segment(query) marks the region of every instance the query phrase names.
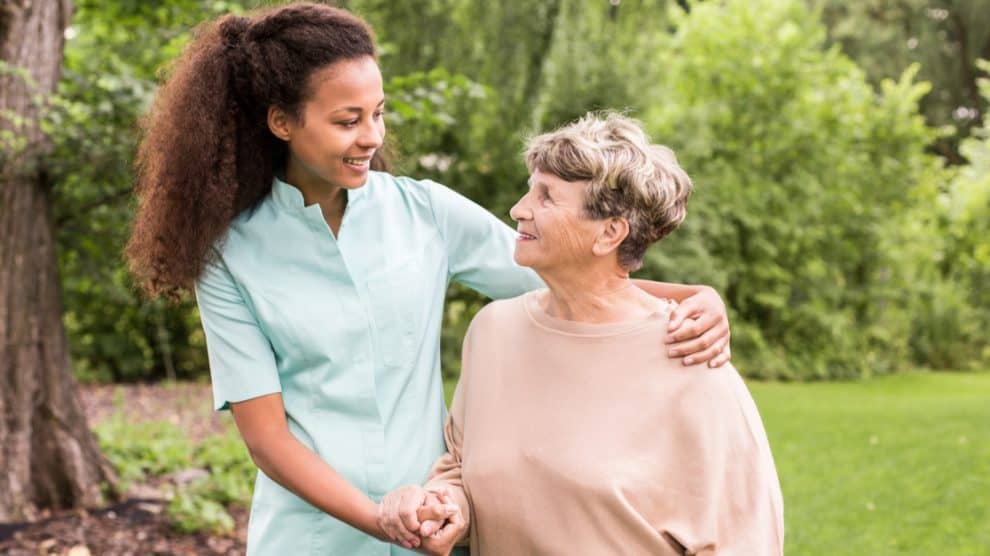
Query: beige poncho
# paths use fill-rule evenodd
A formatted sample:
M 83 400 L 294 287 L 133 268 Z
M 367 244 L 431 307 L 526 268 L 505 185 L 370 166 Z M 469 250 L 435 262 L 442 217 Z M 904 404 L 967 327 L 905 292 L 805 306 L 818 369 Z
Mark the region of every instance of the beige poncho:
M 473 321 L 464 342 L 462 374 L 445 431 L 449 452 L 435 463 L 428 486 L 449 486 L 465 508 L 473 555 L 711 555 L 770 556 L 783 554 L 782 497 L 766 435 L 752 398 L 734 368 L 685 367 L 667 357 L 663 341 L 667 320 L 667 310 L 638 323 L 590 324 L 554 319 L 539 308 L 534 292 L 518 298 L 491 303 Z

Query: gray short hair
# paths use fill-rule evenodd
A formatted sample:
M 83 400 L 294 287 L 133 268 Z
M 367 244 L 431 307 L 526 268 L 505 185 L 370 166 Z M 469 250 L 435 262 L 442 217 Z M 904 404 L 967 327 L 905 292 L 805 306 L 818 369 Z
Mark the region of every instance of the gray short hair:
M 554 131 L 531 138 L 525 151 L 525 161 L 530 173 L 538 170 L 552 174 L 569 182 L 587 181 L 585 211 L 588 217 L 596 219 L 623 217 L 628 221 L 630 229 L 628 236 L 619 247 L 619 262 L 630 271 L 640 268 L 647 248 L 676 229 L 686 216 L 686 204 L 692 190 L 692 181 L 679 165 L 673 151 L 665 146 L 651 143 L 639 122 L 616 113 L 589 113 L 580 119 Z

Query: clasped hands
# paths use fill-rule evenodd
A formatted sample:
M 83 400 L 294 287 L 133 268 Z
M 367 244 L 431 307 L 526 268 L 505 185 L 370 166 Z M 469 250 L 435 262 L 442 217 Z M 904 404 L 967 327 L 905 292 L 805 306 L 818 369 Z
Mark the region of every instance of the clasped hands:
M 447 556 L 455 544 L 466 533 L 467 525 L 460 507 L 446 489 L 434 490 L 416 486 L 407 486 L 395 490 L 387 494 L 378 505 L 377 514 L 378 525 L 391 542 L 426 555 Z

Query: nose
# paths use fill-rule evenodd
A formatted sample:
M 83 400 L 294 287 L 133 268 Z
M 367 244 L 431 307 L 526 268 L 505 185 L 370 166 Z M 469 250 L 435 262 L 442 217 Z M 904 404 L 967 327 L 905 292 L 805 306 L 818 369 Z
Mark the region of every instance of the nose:
M 528 205 L 527 201 L 529 194 L 527 193 L 520 198 L 510 210 L 509 214 L 512 219 L 517 222 L 532 219 L 532 212 Z
M 362 132 L 358 138 L 358 142 L 361 147 L 376 149 L 382 145 L 385 133 L 385 129 L 384 122 L 379 122 L 372 120 L 362 126 Z

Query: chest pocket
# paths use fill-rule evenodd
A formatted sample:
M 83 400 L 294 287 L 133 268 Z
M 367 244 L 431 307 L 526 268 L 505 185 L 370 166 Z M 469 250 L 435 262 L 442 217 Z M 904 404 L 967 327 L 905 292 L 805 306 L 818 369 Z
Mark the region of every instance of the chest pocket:
M 401 262 L 373 275 L 368 278 L 367 287 L 372 315 L 375 326 L 378 351 L 381 355 L 384 365 L 391 368 L 411 365 L 415 352 L 419 317 L 417 309 L 422 303 L 422 281 L 421 262 L 410 256 Z

